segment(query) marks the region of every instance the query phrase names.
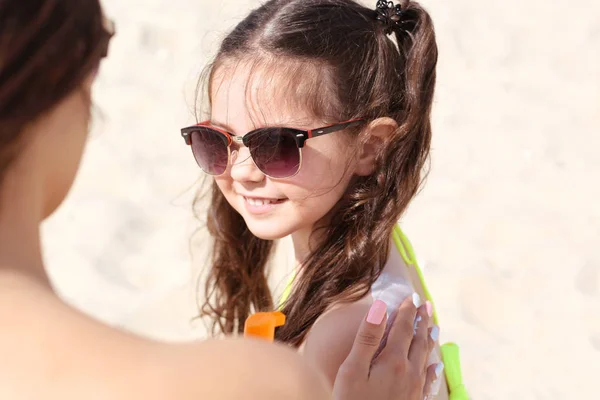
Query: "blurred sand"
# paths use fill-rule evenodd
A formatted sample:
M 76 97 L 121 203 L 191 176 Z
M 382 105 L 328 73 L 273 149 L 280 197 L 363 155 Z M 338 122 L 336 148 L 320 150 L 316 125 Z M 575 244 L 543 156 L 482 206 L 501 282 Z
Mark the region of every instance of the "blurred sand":
M 550 399 L 597 398 L 594 382 L 600 368 L 600 209 L 597 205 L 600 194 L 600 5 L 590 0 L 559 4 L 538 0 L 527 0 L 516 3 L 495 2 L 423 0 L 436 21 L 440 54 L 431 173 L 426 186 L 402 222 L 419 255 L 442 321 L 442 340 L 460 343 L 465 379 L 474 399 Z M 258 1 L 148 0 L 103 0 L 108 14 L 116 20 L 118 33 L 97 85 L 96 103 L 104 115 L 98 120 L 79 177 L 68 201 L 45 226 L 46 257 L 57 288 L 70 303 L 114 325 L 156 338 L 180 340 L 204 335 L 202 325 L 190 321 L 196 315 L 193 277 L 202 264 L 190 264 L 189 237 L 195 226 L 190 205 L 198 171 L 177 129 L 193 121 L 193 92 L 197 76 L 218 41 Z M 288 264 L 280 257 L 273 284 L 280 282 Z

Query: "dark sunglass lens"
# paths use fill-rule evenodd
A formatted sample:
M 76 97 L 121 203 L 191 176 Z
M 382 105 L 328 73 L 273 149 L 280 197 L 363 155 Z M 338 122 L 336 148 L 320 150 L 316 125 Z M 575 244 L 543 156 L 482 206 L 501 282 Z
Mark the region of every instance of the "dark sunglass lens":
M 190 134 L 192 151 L 196 161 L 203 171 L 212 175 L 221 175 L 226 171 L 228 163 L 229 153 L 227 145 L 228 143 L 227 139 L 223 134 L 208 128 L 199 127 Z
M 247 142 L 250 152 L 255 163 L 260 170 L 267 175 L 276 178 L 283 178 L 292 176 L 297 173 L 300 166 L 300 152 L 293 131 L 286 129 L 269 128 L 257 132 L 248 137 Z

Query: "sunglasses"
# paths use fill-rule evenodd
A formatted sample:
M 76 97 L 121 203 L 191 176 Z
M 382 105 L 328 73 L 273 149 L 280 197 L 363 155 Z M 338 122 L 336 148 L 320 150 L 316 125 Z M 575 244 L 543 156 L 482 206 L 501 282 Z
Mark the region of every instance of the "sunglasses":
M 207 121 L 181 129 L 181 133 L 187 145 L 191 146 L 192 152 L 197 163 L 204 172 L 210 175 L 218 176 L 224 174 L 230 164 L 233 151 L 238 151 L 242 146 L 248 148 L 252 159 L 257 168 L 265 175 L 272 178 L 288 178 L 298 174 L 302 164 L 302 150 L 306 140 L 338 131 L 361 124 L 364 120 L 353 120 L 311 130 L 304 130 L 282 127 L 266 127 L 254 130 L 242 136 L 237 136 L 229 132 L 213 126 Z

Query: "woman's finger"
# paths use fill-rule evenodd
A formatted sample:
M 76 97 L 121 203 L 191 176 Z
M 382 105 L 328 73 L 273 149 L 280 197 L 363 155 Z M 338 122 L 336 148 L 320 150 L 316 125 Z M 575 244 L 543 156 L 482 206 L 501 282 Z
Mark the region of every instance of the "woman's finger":
M 436 344 L 439 337 L 439 328 L 437 325 L 433 325 L 428 331 L 428 354 L 431 354 Z
M 427 400 L 438 394 L 443 377 L 444 364 L 441 362 L 439 363 L 430 365 L 427 369 L 426 374 L 426 379 L 423 391 L 423 398 Z
M 357 333 L 353 346 L 348 356 L 342 365 L 347 368 L 358 369 L 366 378 L 373 358 L 378 349 L 384 334 L 387 318 L 387 306 L 382 300 L 376 300 L 370 308 L 366 317 L 362 322 Z
M 428 332 L 429 318 L 425 304 L 418 309 L 418 310 L 415 322 L 415 328 L 416 326 L 414 337 L 410 346 L 408 354 L 408 359 L 414 364 L 423 368 L 425 367 L 429 353 L 429 338 Z
M 413 330 L 415 318 L 417 310 L 412 298 L 409 295 L 401 304 L 395 316 L 394 321 L 387 338 L 386 346 L 378 357 L 378 359 L 384 359 L 388 357 L 391 357 L 395 359 L 401 354 L 408 359 L 408 353 L 413 337 Z
M 437 364 L 432 364 L 428 368 L 427 367 L 425 384 L 423 390 L 423 397 L 425 400 L 429 399 L 432 394 L 431 391 L 432 385 L 436 378 L 435 371 Z

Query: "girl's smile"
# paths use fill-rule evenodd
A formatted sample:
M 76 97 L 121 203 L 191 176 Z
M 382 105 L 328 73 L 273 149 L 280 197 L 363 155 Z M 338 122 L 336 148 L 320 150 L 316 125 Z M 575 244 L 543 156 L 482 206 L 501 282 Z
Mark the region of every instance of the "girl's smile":
M 242 196 L 247 212 L 251 214 L 258 215 L 268 214 L 269 213 L 287 201 L 287 199 L 267 198 L 247 196 Z

